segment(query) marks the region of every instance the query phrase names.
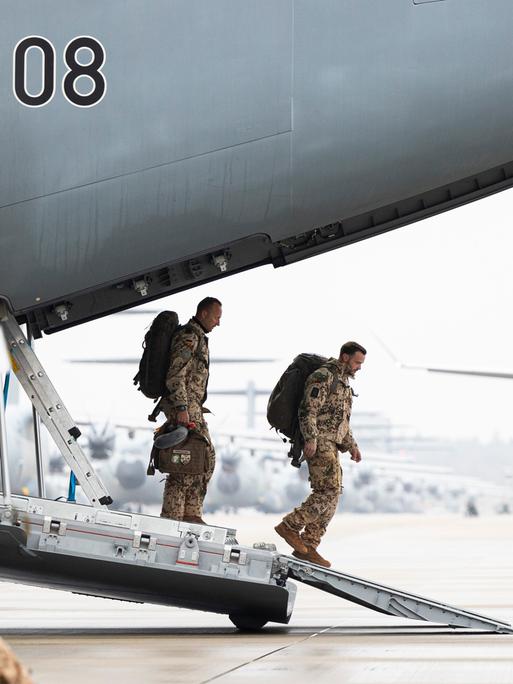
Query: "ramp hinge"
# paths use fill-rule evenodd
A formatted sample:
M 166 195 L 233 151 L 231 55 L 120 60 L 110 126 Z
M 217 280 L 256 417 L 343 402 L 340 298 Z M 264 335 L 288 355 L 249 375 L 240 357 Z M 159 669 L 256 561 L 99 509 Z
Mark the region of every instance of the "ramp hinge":
M 43 533 L 64 536 L 66 535 L 67 523 L 59 520 L 53 519 L 49 516 L 45 516 L 43 524 Z
M 156 537 L 144 533 L 140 531 L 134 531 L 133 548 L 150 550 L 152 551 L 156 549 Z
M 247 561 L 247 552 L 243 551 L 240 549 L 229 546 L 225 546 L 224 551 L 223 558 L 223 562 L 228 563 L 234 563 L 240 565 L 245 565 Z

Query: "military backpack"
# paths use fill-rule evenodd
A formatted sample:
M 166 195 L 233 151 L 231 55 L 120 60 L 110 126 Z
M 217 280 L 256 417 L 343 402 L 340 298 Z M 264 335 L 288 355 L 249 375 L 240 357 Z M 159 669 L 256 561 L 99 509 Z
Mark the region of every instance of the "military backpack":
M 282 375 L 273 390 L 269 398 L 267 408 L 267 420 L 271 426 L 291 440 L 295 439 L 299 428 L 298 417 L 298 411 L 303 395 L 306 381 L 310 374 L 328 362 L 327 358 L 315 354 L 303 353 L 295 358 Z
M 138 389 L 147 397 L 151 399 L 158 399 L 166 394 L 166 378 L 169 367 L 170 359 L 171 341 L 176 332 L 181 328 L 177 313 L 170 311 L 163 311 L 156 316 L 144 338 L 143 345 L 143 352 L 138 371 L 133 380 L 134 385 L 139 385 Z
M 282 375 L 273 390 L 269 398 L 267 408 L 267 419 L 270 425 L 285 436 L 293 444 L 288 456 L 292 459 L 291 464 L 296 467 L 300 467 L 303 441 L 299 426 L 298 410 L 303 397 L 306 380 L 314 371 L 327 364 L 329 360 L 325 357 L 316 354 L 302 353 L 295 358 Z M 334 391 L 334 387 L 329 391 Z

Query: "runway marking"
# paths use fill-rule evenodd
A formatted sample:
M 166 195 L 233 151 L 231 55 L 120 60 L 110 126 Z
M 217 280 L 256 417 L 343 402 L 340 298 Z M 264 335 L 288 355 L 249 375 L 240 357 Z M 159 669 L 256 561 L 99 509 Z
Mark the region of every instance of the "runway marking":
M 471 630 L 467 628 L 438 627 L 434 625 L 417 625 L 410 627 L 390 626 L 369 626 L 355 627 L 340 625 L 333 625 L 308 635 L 304 638 L 268 652 L 205 680 L 201 680 L 200 684 L 207 684 L 271 656 L 306 642 L 311 639 L 329 633 L 356 637 L 361 636 L 377 636 L 382 637 L 413 636 L 419 634 L 434 636 L 441 635 L 459 635 L 490 636 L 490 633 L 485 631 Z M 271 632 L 275 634 L 280 633 L 290 636 L 294 635 L 295 629 L 278 629 Z
M 202 680 L 199 684 L 208 684 L 225 676 L 266 658 L 280 652 L 296 646 L 299 644 L 307 642 L 308 640 L 330 631 L 334 627 L 328 627 L 323 630 L 312 634 L 291 644 L 286 645 L 268 652 L 262 655 L 227 670 L 206 680 Z

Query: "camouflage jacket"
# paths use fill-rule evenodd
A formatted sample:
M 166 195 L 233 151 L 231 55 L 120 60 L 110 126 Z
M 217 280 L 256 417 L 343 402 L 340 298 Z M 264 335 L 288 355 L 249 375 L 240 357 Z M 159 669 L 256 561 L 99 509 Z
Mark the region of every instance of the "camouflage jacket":
M 343 364 L 334 358 L 330 358 L 326 364 L 315 371 L 307 378 L 304 394 L 298 412 L 301 432 L 305 441 L 316 439 L 324 439 L 335 442 L 341 451 L 351 451 L 357 446 L 350 429 L 350 421 L 353 395 Z
M 195 319 L 191 318 L 187 325 L 176 333 L 172 341 L 170 357 L 170 364 L 166 380 L 166 385 L 170 394 L 165 398 L 171 408 L 175 408 L 181 405 L 186 405 L 190 413 L 201 413 L 201 407 L 206 399 L 209 373 L 209 358 L 208 339 L 203 329 Z

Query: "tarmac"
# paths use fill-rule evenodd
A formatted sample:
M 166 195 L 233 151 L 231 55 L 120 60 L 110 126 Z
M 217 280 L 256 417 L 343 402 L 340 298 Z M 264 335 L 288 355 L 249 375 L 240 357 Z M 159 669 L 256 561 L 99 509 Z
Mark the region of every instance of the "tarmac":
M 110 684 L 203 683 L 207 682 L 285 684 L 302 682 L 360 684 L 513 684 L 513 635 L 472 632 L 382 615 L 299 583 L 296 605 L 289 625 L 268 624 L 260 633 L 238 633 L 227 617 L 158 606 L 131 604 L 0 582 L 0 633 L 33 675 L 34 684 L 89 683 L 102 679 Z M 320 550 L 338 570 L 513 623 L 513 517 L 499 516 L 467 518 L 445 515 L 361 515 L 339 514 L 333 521 Z M 236 526 L 239 542 L 273 541 L 284 553 L 290 550 L 272 529 L 279 518 L 258 514 L 208 516 L 211 523 Z

